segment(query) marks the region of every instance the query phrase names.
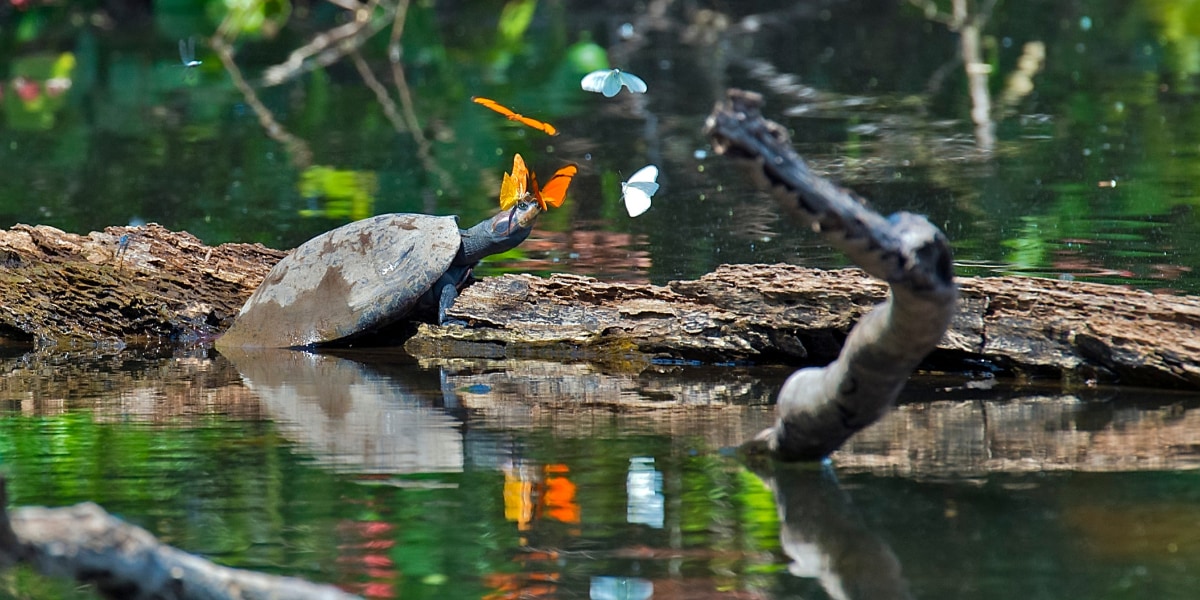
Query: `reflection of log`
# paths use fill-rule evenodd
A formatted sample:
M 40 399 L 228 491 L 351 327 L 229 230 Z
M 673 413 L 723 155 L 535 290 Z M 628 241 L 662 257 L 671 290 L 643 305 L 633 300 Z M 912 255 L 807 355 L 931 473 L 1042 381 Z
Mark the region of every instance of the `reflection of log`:
M 502 356 L 541 355 L 551 358 L 623 359 L 645 355 L 724 361 L 750 360 L 761 363 L 827 362 L 835 356 L 845 332 L 866 311 L 885 297 L 887 287 L 856 270 L 822 271 L 783 265 L 728 265 L 697 280 L 674 282 L 664 286 L 607 283 L 571 274 L 542 278 L 520 275 L 486 278 L 465 290 L 452 313 L 474 327 L 425 327 L 407 347 L 422 356 Z M 152 225 L 139 228 L 117 228 L 82 236 L 44 227 L 18 226 L 0 233 L 0 258 L 5 264 L 0 280 L 0 340 L 33 342 L 41 346 L 86 346 L 211 336 L 222 330 L 267 272 L 284 253 L 249 244 L 204 245 L 191 236 Z M 982 362 L 1002 373 L 1116 381 L 1164 387 L 1200 387 L 1200 298 L 1164 296 L 1115 286 L 1019 277 L 959 279 L 959 312 L 932 363 L 963 359 Z M 129 249 L 118 259 L 119 236 L 130 233 Z
M 774 421 L 771 400 L 784 374 L 777 370 L 718 369 L 660 365 L 652 365 L 642 372 L 606 372 L 591 364 L 540 360 L 430 359 L 421 361 L 424 368 L 442 367 L 447 389 L 457 396 L 457 404 L 470 410 L 472 427 L 499 430 L 549 429 L 556 436 L 586 438 L 608 435 L 613 431 L 664 436 L 697 442 L 712 448 L 735 447 Z
M 930 477 L 1047 470 L 1110 471 L 1189 470 L 1200 467 L 1200 397 L 1190 394 L 1141 389 L 1087 388 L 1066 395 L 1058 389 L 1034 390 L 998 385 L 988 388 L 959 378 L 916 377 L 892 414 L 860 433 L 832 457 L 839 471 L 866 471 Z M 564 439 L 611 436 L 615 430 L 662 437 L 691 448 L 710 449 L 737 446 L 775 420 L 772 398 L 789 369 L 673 365 L 613 366 L 551 360 L 425 359 L 421 371 L 380 365 L 374 356 L 346 357 L 369 362 L 356 367 L 388 380 L 388 385 L 425 391 L 425 400 L 469 409 L 468 432 L 544 431 Z M 80 411 L 98 422 L 156 422 L 168 427 L 207 426 L 213 418 L 260 419 L 272 415 L 225 358 L 148 356 L 143 352 L 125 351 L 112 354 L 76 353 L 59 363 L 17 357 L 0 359 L 0 404 L 27 417 L 52 417 L 66 410 Z M 339 461 L 341 448 L 307 447 L 319 463 Z M 433 390 L 429 381 L 440 367 L 446 376 L 440 390 Z M 379 469 L 391 458 L 364 454 Z M 139 372 L 126 370 L 134 357 L 144 368 Z M 291 433 L 299 443 L 308 443 L 307 434 Z
M 856 436 L 833 457 L 840 470 L 885 472 L 919 476 L 976 476 L 995 472 L 1195 470 L 1200 467 L 1200 414 L 1194 397 L 1148 396 L 1124 393 L 1095 402 L 1076 395 L 1049 395 L 1027 394 L 995 400 L 947 400 L 900 406 L 880 422 Z M 1006 396 L 1006 390 L 993 390 L 990 396 Z
M 72 578 L 82 583 L 95 585 L 98 592 L 105 598 L 219 599 L 258 599 L 281 598 L 334 600 L 356 598 L 331 586 L 317 585 L 295 578 L 274 576 L 223 567 L 158 542 L 150 533 L 111 516 L 92 502 L 56 509 L 27 507 L 8 512 L 4 482 L 0 479 L 0 568 L 16 563 L 28 564 L 47 576 Z

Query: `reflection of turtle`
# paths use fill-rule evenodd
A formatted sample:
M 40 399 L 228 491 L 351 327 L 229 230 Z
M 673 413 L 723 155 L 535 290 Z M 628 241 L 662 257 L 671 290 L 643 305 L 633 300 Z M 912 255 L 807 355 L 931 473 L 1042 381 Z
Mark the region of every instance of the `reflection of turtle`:
M 275 266 L 240 311 L 232 327 L 217 341 L 217 347 L 297 347 L 336 341 L 374 330 L 417 313 L 440 322 L 481 258 L 516 247 L 528 236 L 541 209 L 536 202 L 522 202 L 512 209 L 501 212 L 467 230 L 458 229 L 456 218 L 413 214 L 386 214 L 351 223 L 307 241 Z

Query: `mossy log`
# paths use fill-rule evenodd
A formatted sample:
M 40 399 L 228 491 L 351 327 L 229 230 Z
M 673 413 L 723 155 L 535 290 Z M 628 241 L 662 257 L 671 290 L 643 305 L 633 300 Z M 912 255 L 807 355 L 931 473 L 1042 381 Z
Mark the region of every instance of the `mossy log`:
M 664 286 L 607 282 L 577 275 L 486 277 L 466 289 L 450 313 L 467 326 L 421 326 L 405 347 L 419 357 L 488 356 L 533 356 L 604 361 L 653 359 L 802 364 L 821 364 L 835 357 L 847 330 L 888 292 L 886 285 L 854 269 L 826 271 L 783 265 L 726 265 L 696 280 L 674 281 Z M 19 225 L 0 233 L 0 341 L 45 349 L 210 340 L 220 334 L 272 266 L 286 253 L 255 244 L 204 245 L 194 236 L 155 225 L 110 228 L 84 236 L 42 226 Z M 989 370 L 999 375 L 1036 376 L 1176 388 L 1200 388 L 1200 297 L 1161 295 L 1117 286 L 1021 277 L 960 278 L 958 313 L 946 337 L 926 362 L 926 367 Z

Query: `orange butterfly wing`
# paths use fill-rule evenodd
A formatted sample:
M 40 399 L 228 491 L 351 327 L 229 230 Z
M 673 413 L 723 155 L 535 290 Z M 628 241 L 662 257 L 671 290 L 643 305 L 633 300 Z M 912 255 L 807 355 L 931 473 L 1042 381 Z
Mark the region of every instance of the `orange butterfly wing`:
M 471 100 L 476 103 L 486 107 L 504 116 L 510 120 L 519 122 L 525 125 L 553 136 L 558 134 L 557 129 L 551 124 L 519 114 L 491 99 L 477 96 L 473 96 Z
M 551 124 L 527 117 L 515 114 L 508 119 L 518 121 L 532 128 L 542 131 L 550 136 L 554 136 L 558 134 L 557 129 Z
M 554 175 L 544 188 L 539 189 L 536 176 L 531 170 L 530 174 L 534 195 L 544 212 L 548 206 L 560 207 L 565 200 L 568 188 L 578 169 L 575 165 L 567 165 L 557 170 Z
M 486 107 L 507 117 L 511 117 L 517 114 L 513 112 L 513 111 L 493 100 L 488 98 L 474 96 L 470 99 L 476 103 Z
M 501 209 L 506 210 L 511 208 L 526 195 L 526 184 L 529 174 L 523 159 L 519 154 L 514 154 L 512 174 L 504 173 L 499 200 Z

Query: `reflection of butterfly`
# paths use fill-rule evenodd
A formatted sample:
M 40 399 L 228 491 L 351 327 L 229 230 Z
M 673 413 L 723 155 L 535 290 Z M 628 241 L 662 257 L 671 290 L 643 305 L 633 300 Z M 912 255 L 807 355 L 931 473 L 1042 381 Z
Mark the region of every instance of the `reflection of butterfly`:
M 525 198 L 527 182 L 529 173 L 523 159 L 519 154 L 514 154 L 512 174 L 504 173 L 499 200 L 501 209 L 506 210 L 511 208 Z
M 592 71 L 581 80 L 581 86 L 583 90 L 592 92 L 601 93 L 606 97 L 614 97 L 620 90 L 622 85 L 628 88 L 631 93 L 645 93 L 648 85 L 638 76 L 617 69 Z
M 203 62 L 195 59 L 195 39 L 190 37 L 186 41 L 182 39 L 179 40 L 179 46 L 180 58 L 183 66 L 189 69 L 195 67 L 200 66 Z
M 547 134 L 553 136 L 558 134 L 557 129 L 552 125 L 517 113 L 491 99 L 477 96 L 470 99 L 475 102 L 505 116 L 510 120 L 518 122 L 535 129 L 542 131 Z
M 647 211 L 651 205 L 651 197 L 660 187 L 655 181 L 658 175 L 658 168 L 652 164 L 635 172 L 626 182 L 622 183 L 622 191 L 625 204 L 630 217 L 636 217 Z
M 547 210 L 548 206 L 558 207 L 563 204 L 569 186 L 578 169 L 575 165 L 567 165 L 557 170 L 552 177 L 543 188 L 539 189 L 535 172 L 529 171 L 533 192 L 543 211 Z

